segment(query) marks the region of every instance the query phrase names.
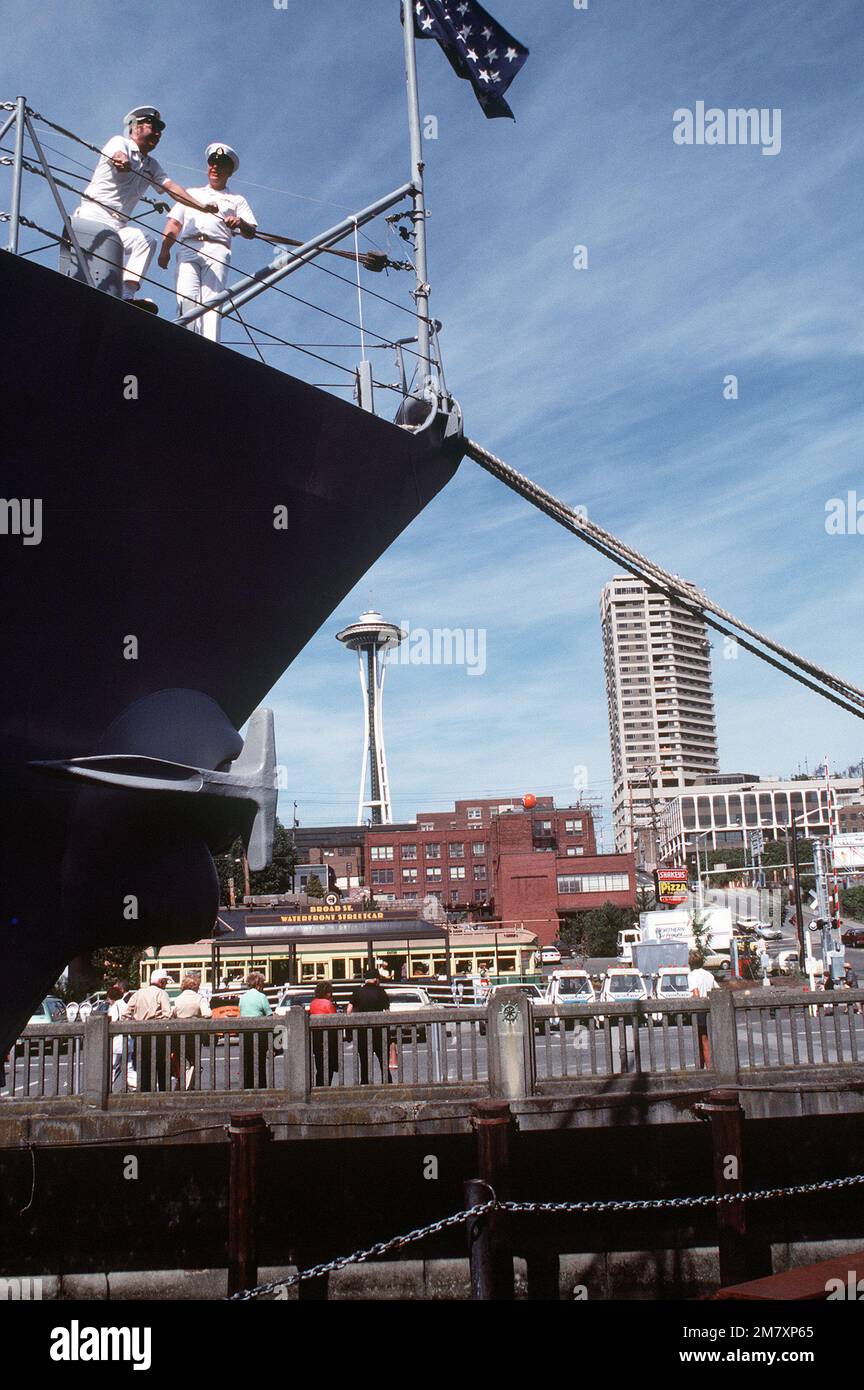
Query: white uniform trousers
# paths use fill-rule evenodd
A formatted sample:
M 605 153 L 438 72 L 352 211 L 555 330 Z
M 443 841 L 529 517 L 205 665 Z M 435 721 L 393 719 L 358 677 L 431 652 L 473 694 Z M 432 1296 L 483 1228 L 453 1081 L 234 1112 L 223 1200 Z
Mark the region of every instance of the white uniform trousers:
M 140 284 L 148 269 L 157 244 L 156 236 L 144 227 L 123 222 L 120 217 L 115 218 L 107 211 L 94 204 L 85 201 L 73 214 L 73 218 L 79 214 L 87 219 L 104 223 L 118 233 L 123 244 L 124 264 L 124 280 Z
M 177 260 L 176 290 L 178 298 L 178 308 L 181 315 L 203 303 L 209 302 L 225 289 L 232 247 L 219 242 L 208 241 L 201 243 L 179 243 L 176 248 Z M 220 342 L 222 316 L 215 312 L 208 312 L 186 325 L 189 329 L 215 342 Z

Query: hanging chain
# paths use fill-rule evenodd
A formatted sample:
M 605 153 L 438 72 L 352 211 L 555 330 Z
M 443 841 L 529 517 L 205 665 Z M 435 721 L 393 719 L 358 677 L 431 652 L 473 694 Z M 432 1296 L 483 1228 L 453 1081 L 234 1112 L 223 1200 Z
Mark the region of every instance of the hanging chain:
M 231 1296 L 231 1301 L 246 1301 L 298 1285 L 303 1280 L 324 1276 L 354 1264 L 362 1263 L 497 1210 L 510 1213 L 527 1214 L 549 1213 L 582 1215 L 657 1210 L 711 1209 L 741 1203 L 772 1200 L 847 1189 L 864 1184 L 864 1174 L 793 1186 L 719 1195 L 633 1200 L 601 1200 L 590 1202 L 524 1202 L 491 1200 L 453 1214 L 429 1225 L 299 1272 L 295 1275 L 243 1290 Z

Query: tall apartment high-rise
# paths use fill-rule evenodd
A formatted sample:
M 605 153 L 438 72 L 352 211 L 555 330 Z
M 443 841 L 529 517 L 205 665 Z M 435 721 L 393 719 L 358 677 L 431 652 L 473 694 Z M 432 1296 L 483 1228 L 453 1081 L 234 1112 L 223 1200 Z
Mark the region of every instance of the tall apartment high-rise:
M 716 728 L 709 646 L 704 621 L 635 577 L 616 575 L 603 589 L 600 603 L 613 775 L 613 828 L 616 852 L 636 851 L 637 863 L 657 863 L 657 826 L 661 804 L 688 785 L 705 782 L 706 777 L 719 771 Z M 695 597 L 700 592 L 688 583 Z

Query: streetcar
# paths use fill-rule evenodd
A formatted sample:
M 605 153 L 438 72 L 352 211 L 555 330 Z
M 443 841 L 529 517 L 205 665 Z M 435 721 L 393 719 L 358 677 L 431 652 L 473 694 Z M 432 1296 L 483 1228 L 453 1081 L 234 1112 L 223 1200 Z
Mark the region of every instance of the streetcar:
M 538 980 L 538 937 L 524 928 L 483 925 L 479 927 L 452 926 L 436 940 L 412 940 L 409 934 L 400 940 L 375 941 L 370 932 L 368 940 L 349 941 L 321 938 L 290 942 L 247 939 L 236 945 L 225 939 L 207 939 L 197 942 L 146 949 L 140 964 L 141 982 L 147 984 L 157 966 L 169 973 L 172 982 L 178 985 L 185 973 L 199 973 L 203 984 L 213 989 L 237 987 L 253 969 L 263 974 L 268 992 L 290 985 L 314 984 L 320 981 L 353 983 L 363 980 L 368 970 L 370 953 L 382 980 L 396 983 L 408 979 L 429 989 L 437 997 L 444 985 L 448 994 L 457 986 L 459 978 L 487 976 L 491 984 L 533 983 Z

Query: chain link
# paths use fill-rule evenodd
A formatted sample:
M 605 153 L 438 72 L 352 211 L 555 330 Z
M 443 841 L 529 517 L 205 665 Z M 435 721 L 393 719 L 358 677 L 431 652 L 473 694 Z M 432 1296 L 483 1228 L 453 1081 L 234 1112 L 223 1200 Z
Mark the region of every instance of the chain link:
M 705 1209 L 738 1203 L 761 1201 L 846 1189 L 864 1184 L 864 1174 L 781 1188 L 765 1189 L 747 1192 L 689 1197 L 630 1200 L 601 1200 L 590 1202 L 524 1202 L 491 1200 L 453 1214 L 427 1226 L 313 1267 L 286 1278 L 255 1286 L 232 1295 L 230 1301 L 246 1301 L 297 1285 L 303 1280 L 322 1276 L 387 1253 L 496 1210 L 522 1214 L 556 1213 L 561 1214 L 597 1214 L 659 1210 Z
M 256 1286 L 232 1295 L 230 1301 L 248 1301 L 255 1297 L 273 1293 L 278 1289 L 292 1287 L 304 1280 L 332 1273 L 352 1264 L 364 1262 L 373 1257 L 387 1253 L 492 1211 L 501 1205 L 494 1199 L 443 1218 L 429 1225 L 353 1253 L 310 1268 L 287 1278 Z
M 672 1209 L 703 1208 L 805 1195 L 823 1191 L 838 1190 L 864 1184 L 864 1174 L 788 1187 L 718 1195 L 662 1199 L 620 1200 L 563 1203 L 506 1201 L 496 1204 L 503 1210 L 530 1214 L 541 1212 L 598 1213 L 643 1211 L 668 1208 Z

